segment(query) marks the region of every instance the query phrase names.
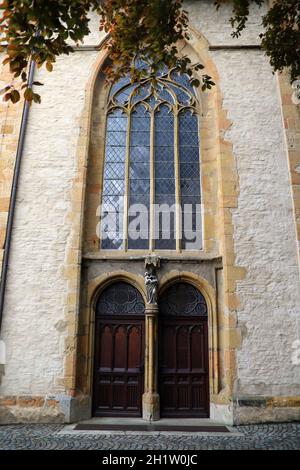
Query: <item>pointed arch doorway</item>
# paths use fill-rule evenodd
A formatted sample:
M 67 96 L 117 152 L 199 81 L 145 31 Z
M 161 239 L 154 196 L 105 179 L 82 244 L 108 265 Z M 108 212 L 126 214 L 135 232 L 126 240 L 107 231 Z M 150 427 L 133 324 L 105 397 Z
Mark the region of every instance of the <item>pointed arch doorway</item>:
M 200 291 L 190 284 L 185 282 L 177 282 L 164 291 L 159 301 L 159 360 L 158 377 L 161 408 L 161 417 L 178 417 L 201 418 L 209 417 L 209 371 L 208 348 L 208 314 L 206 301 Z
M 141 294 L 135 287 L 126 282 L 116 282 L 105 289 L 100 296 L 96 305 L 95 330 L 94 388 L 93 393 L 93 416 L 142 416 L 142 398 L 144 383 L 144 351 L 145 347 L 144 332 L 144 315 L 145 305 Z
M 208 331 L 208 309 L 205 299 L 199 290 L 190 283 L 179 281 L 164 290 L 159 299 L 158 364 L 151 373 L 157 372 L 158 391 L 160 396 L 160 417 L 181 418 L 209 418 L 209 374 Z M 142 417 L 142 397 L 144 389 L 145 329 L 145 305 L 141 294 L 133 285 L 122 281 L 109 285 L 101 294 L 96 304 L 93 412 L 93 416 Z

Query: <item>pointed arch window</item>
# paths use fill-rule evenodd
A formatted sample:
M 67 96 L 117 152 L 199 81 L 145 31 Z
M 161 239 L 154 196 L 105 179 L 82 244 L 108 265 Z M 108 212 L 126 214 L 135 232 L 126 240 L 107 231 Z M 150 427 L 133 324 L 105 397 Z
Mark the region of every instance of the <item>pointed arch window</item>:
M 198 116 L 198 103 L 193 89 L 187 76 L 174 71 L 162 70 L 157 77 L 157 88 L 152 90 L 150 79 L 144 79 L 140 85 L 131 84 L 128 77 L 123 78 L 111 88 L 108 99 L 107 112 L 101 222 L 101 249 L 129 251 L 134 250 L 152 251 L 163 250 L 181 251 L 191 249 L 201 249 L 200 167 Z

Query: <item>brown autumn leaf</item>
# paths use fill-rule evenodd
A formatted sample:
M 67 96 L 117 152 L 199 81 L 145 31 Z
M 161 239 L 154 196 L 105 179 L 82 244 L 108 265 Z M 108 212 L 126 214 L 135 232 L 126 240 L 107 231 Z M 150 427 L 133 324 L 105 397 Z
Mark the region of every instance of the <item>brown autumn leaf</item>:
M 18 102 L 20 99 L 20 94 L 17 90 L 13 90 L 11 93 L 11 100 L 13 104 L 14 102 L 14 104 Z

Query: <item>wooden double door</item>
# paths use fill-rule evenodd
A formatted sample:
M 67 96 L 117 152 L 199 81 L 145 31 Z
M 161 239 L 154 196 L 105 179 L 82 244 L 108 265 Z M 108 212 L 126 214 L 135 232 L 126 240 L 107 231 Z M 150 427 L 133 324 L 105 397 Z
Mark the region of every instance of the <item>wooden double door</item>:
M 204 297 L 193 287 L 182 282 L 168 289 L 162 297 L 159 306 L 159 330 L 158 389 L 161 402 L 161 417 L 209 417 L 207 309 Z M 96 321 L 94 384 L 93 410 L 94 416 L 142 416 L 142 398 L 144 382 L 144 352 L 145 348 L 144 305 L 140 293 L 133 287 L 125 283 L 118 283 L 107 288 L 101 296 L 97 305 Z

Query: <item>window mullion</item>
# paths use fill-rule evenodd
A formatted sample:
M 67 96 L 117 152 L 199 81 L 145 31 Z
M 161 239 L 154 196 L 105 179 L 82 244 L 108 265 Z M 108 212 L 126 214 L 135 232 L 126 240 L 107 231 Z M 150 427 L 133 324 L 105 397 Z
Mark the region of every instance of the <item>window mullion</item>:
M 123 230 L 124 244 L 124 251 L 128 251 L 128 220 L 129 198 L 129 182 L 130 160 L 130 153 L 131 131 L 131 110 L 129 110 L 128 117 L 127 131 L 126 138 L 126 146 L 125 169 L 125 183 L 124 206 L 124 220 L 123 224 L 124 224 Z
M 154 241 L 154 219 L 155 215 L 154 213 L 155 191 L 155 163 L 154 161 L 155 157 L 154 153 L 155 153 L 154 141 L 155 137 L 155 113 L 153 109 L 151 113 L 150 128 L 150 202 L 149 209 L 150 213 L 149 240 L 149 250 L 153 252 L 155 248 Z
M 179 124 L 178 107 L 174 111 L 174 154 L 175 176 L 175 192 L 176 214 L 175 218 L 176 230 L 175 234 L 176 238 L 176 251 L 179 252 L 181 251 L 181 214 L 180 205 L 181 201 L 180 188 L 180 174 L 179 151 Z

